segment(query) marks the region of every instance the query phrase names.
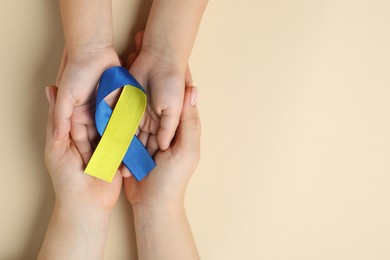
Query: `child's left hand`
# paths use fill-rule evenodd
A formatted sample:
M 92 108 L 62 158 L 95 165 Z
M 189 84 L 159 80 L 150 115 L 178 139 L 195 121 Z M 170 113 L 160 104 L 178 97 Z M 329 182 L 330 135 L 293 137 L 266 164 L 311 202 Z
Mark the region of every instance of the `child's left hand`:
M 140 124 L 138 137 L 147 148 L 152 157 L 159 149 L 164 150 L 168 149 L 177 129 L 183 104 L 185 86 L 192 86 L 192 78 L 188 67 L 183 70 L 174 64 L 165 61 L 142 47 L 143 36 L 144 32 L 138 32 L 135 38 L 135 45 L 136 51 L 130 54 L 127 60 L 127 66 L 132 74 L 146 90 L 148 95 L 148 103 L 144 117 Z

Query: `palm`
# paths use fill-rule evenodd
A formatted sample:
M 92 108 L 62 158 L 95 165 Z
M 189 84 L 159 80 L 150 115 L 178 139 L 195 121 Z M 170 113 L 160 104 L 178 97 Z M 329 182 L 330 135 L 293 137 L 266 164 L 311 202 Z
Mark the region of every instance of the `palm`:
M 171 149 L 164 151 L 158 151 L 154 158 L 158 166 L 159 174 L 153 174 L 153 170 L 150 175 L 141 182 L 138 182 L 135 178 L 131 177 L 125 179 L 125 189 L 127 197 L 131 204 L 134 204 L 138 202 L 153 201 L 154 198 L 158 198 L 161 200 L 163 199 L 159 191 L 164 190 L 164 187 L 172 187 L 172 182 L 176 179 L 171 177 L 172 172 L 161 172 L 161 169 L 173 169 L 172 165 L 166 165 L 171 163 L 172 154 Z
M 71 135 L 74 143 L 78 150 L 82 158 L 85 166 L 91 158 L 93 152 L 97 145 L 98 138 L 98 134 L 95 126 L 94 119 L 95 100 L 94 99 L 83 105 L 75 107 L 71 119 Z
M 146 52 L 139 52 L 130 54 L 127 65 L 133 75 L 146 90 L 148 97 L 148 102 L 144 118 L 141 123 L 139 137 L 141 141 L 147 148 L 149 152 L 153 155 L 158 151 L 164 141 L 167 143 L 164 149 L 168 148 L 170 142 L 174 134 L 174 129 L 176 129 L 182 105 L 184 93 L 185 79 L 184 74 L 174 69 L 169 65 L 160 60 L 156 63 L 156 57 Z M 170 136 L 166 133 L 169 128 Z
M 75 144 L 77 143 L 72 136 L 64 140 L 58 141 L 54 139 L 52 117 L 53 110 L 51 107 L 51 115 L 49 118 L 45 155 L 47 166 L 52 178 L 56 194 L 61 194 L 64 196 L 59 198 L 61 202 L 66 205 L 71 206 L 73 201 L 83 201 L 87 203 L 82 206 L 86 209 L 90 207 L 96 208 L 100 208 L 108 210 L 112 208 L 119 196 L 122 180 L 121 176 L 117 174 L 111 184 L 87 175 L 83 172 L 85 164 L 83 160 L 83 155 Z M 77 108 L 74 117 L 81 120 L 77 123 L 78 127 L 94 127 L 93 124 L 88 125 L 83 125 L 82 121 L 87 112 L 81 109 L 79 114 Z M 92 144 L 89 140 L 82 145 L 92 147 Z
M 99 53 L 87 54 L 77 60 L 69 60 L 65 49 L 57 79 L 57 84 L 59 87 L 57 101 L 55 109 L 55 116 L 56 126 L 60 125 L 62 130 L 60 136 L 65 138 L 70 131 L 73 140 L 82 157 L 85 164 L 88 162 L 91 156 L 97 136 L 94 124 L 94 105 L 97 83 L 103 71 L 109 67 L 120 64 L 114 49 L 110 48 Z M 114 97 L 107 99 L 109 104 L 113 105 Z
M 180 198 L 184 193 L 188 182 L 198 163 L 200 154 L 200 126 L 199 117 L 196 109 L 189 104 L 189 100 L 190 90 L 186 90 L 186 99 L 184 103 L 184 108 L 174 140 L 169 148 L 164 151 L 158 151 L 154 158 L 157 165 L 151 173 L 141 182 L 137 182 L 134 177 L 126 178 L 124 181 L 126 195 L 132 204 L 144 203 L 157 206 L 161 203 L 170 203 L 176 198 Z
M 83 172 L 84 164 L 81 155 L 72 140 L 70 140 L 68 145 L 64 149 L 62 156 L 53 160 L 48 160 L 56 163 L 56 169 L 64 169 L 64 171 L 60 172 L 56 170 L 50 170 L 54 184 L 59 183 L 62 185 L 54 188 L 56 189 L 56 194 L 66 194 L 65 198 L 60 198 L 63 204 L 64 203 L 75 201 L 85 201 L 89 203 L 83 206 L 87 209 L 91 207 L 95 208 L 98 207 L 107 210 L 112 209 L 118 199 L 121 188 L 122 178 L 117 175 L 111 184 L 87 175 Z
M 141 54 L 132 67 L 134 77 L 140 78 L 140 84 L 144 86 L 148 95 L 148 102 L 143 119 L 139 127 L 140 132 L 138 136 L 141 141 L 146 147 L 149 153 L 154 156 L 159 149 L 159 144 L 161 141 L 158 136 L 163 122 L 162 121 L 164 116 L 175 116 L 173 115 L 164 115 L 163 111 L 167 106 L 175 107 L 175 114 L 180 114 L 184 90 L 184 79 L 179 75 L 169 75 L 162 73 L 151 78 L 147 81 L 143 79 L 140 71 L 135 68 L 144 68 Z M 179 89 L 183 87 L 182 91 Z

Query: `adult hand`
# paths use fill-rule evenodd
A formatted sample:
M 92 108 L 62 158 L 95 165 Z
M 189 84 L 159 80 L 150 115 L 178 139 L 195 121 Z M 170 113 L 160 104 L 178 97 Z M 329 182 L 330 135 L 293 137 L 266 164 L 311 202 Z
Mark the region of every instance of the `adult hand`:
M 188 182 L 194 171 L 198 163 L 200 155 L 200 135 L 201 127 L 197 107 L 195 106 L 196 102 L 197 91 L 195 87 L 186 87 L 183 109 L 180 118 L 178 129 L 171 145 L 167 150 L 158 152 L 154 157 L 157 165 L 153 171 L 141 182 L 137 182 L 133 177 L 125 178 L 124 185 L 127 197 L 132 205 L 140 205 L 159 206 L 174 203 L 179 203 L 183 202 L 185 190 Z
M 131 204 L 133 209 L 139 259 L 195 259 L 199 259 L 199 257 L 185 211 L 184 204 L 184 195 L 188 182 L 194 171 L 198 163 L 200 154 L 200 123 L 197 109 L 195 105 L 196 95 L 196 89 L 189 87 L 186 89 L 183 107 L 177 132 L 171 145 L 167 150 L 158 152 L 155 156 L 157 166 L 147 177 L 140 182 L 137 182 L 134 177 L 124 178 L 124 184 L 126 195 Z
M 56 196 L 56 203 L 69 210 L 92 211 L 110 212 L 118 199 L 122 183 L 122 177 L 117 172 L 111 184 L 88 175 L 84 173 L 84 164 L 81 152 L 77 149 L 74 137 L 69 135 L 61 140 L 57 140 L 54 136 L 55 129 L 54 124 L 54 108 L 57 98 L 57 88 L 52 86 L 47 88 L 47 93 L 50 104 L 50 107 L 47 130 L 45 156 L 45 161 L 52 180 Z M 84 143 L 85 146 L 93 147 L 91 142 L 87 140 L 88 144 Z M 84 124 L 80 127 L 86 127 Z
M 54 136 L 55 129 L 54 122 L 54 107 L 56 103 L 57 93 L 56 87 L 48 87 L 46 91 L 50 105 L 47 129 L 45 156 L 46 165 L 52 180 L 56 198 L 55 205 L 47 232 L 38 259 L 55 259 L 59 260 L 76 259 L 103 259 L 105 244 L 109 223 L 109 219 L 111 211 L 119 197 L 122 184 L 122 177 L 118 172 L 115 176 L 112 183 L 108 183 L 88 175 L 83 172 L 84 166 L 82 155 L 76 147 L 75 142 L 69 135 L 61 140 L 57 140 Z

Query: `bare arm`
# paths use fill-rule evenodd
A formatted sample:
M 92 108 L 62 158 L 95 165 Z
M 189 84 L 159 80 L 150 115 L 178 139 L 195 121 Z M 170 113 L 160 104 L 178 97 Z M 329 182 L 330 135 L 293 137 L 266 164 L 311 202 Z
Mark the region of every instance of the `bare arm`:
M 133 206 L 137 243 L 138 252 L 140 260 L 155 259 L 167 260 L 178 259 L 183 259 L 190 260 L 199 258 L 189 223 L 188 222 L 184 207 L 184 203 L 179 203 L 176 205 L 161 205 L 158 207 L 151 207 L 136 205 Z
M 156 119 L 157 130 L 157 140 L 143 142 L 149 147 L 155 147 L 154 141 L 157 141 L 157 146 L 162 150 L 167 150 L 178 126 L 180 114 L 182 110 L 182 102 L 184 94 L 185 81 L 185 77 L 188 60 L 191 53 L 203 13 L 207 4 L 207 0 L 154 0 L 152 6 L 143 38 L 142 47 L 140 48 L 139 54 L 130 70 L 135 77 L 147 90 L 150 97 L 149 101 L 150 111 L 153 112 L 151 117 Z M 156 133 L 146 130 L 148 135 Z
M 112 4 L 111 0 L 59 0 L 60 5 L 64 32 L 66 45 L 69 55 L 86 51 L 109 47 L 113 47 L 112 10 Z
M 60 260 L 78 259 L 82 260 L 93 259 L 102 259 L 104 254 L 105 244 L 108 229 L 110 214 L 119 196 L 122 185 L 122 179 L 121 174 L 117 173 L 112 183 L 108 183 L 88 175 L 83 172 L 84 168 L 84 164 L 81 153 L 75 147 L 75 140 L 69 135 L 63 140 L 57 140 L 54 136 L 54 124 L 53 120 L 54 108 L 57 98 L 57 88 L 53 86 L 47 88 L 46 92 L 50 106 L 47 128 L 45 154 L 45 162 L 52 181 L 56 197 L 55 205 L 44 241 L 38 257 L 39 260 L 53 259 Z
M 55 137 L 59 140 L 66 138 L 71 130 L 76 140 L 82 139 L 82 133 L 71 129 L 71 118 L 75 108 L 85 105 L 94 98 L 97 82 L 102 72 L 106 69 L 112 66 L 119 65 L 119 60 L 113 46 L 112 9 L 111 4 L 111 0 L 59 0 L 60 5 L 65 39 L 65 49 L 61 66 L 58 73 L 56 85 L 59 87 L 58 98 L 57 102 L 55 106 L 54 115 L 56 132 Z M 82 150 L 86 149 L 77 144 L 78 149 Z M 88 118 L 87 114 L 84 118 Z
M 202 17 L 208 1 L 206 0 L 154 0 L 152 6 L 145 31 L 143 46 L 143 48 L 153 53 L 168 62 L 176 64 L 184 71 L 186 67 L 196 36 Z
M 54 259 L 59 260 L 78 259 L 82 260 L 89 259 L 103 259 L 105 245 L 109 221 L 109 214 L 105 214 L 97 211 L 95 212 L 76 212 L 62 208 L 61 206 L 56 205 L 52 215 L 51 219 L 38 260 Z
M 185 212 L 184 203 L 184 196 L 187 185 L 198 163 L 200 154 L 200 123 L 197 108 L 195 102 L 197 93 L 195 88 L 187 88 L 185 92 L 185 99 L 177 133 L 175 137 L 175 143 L 166 150 L 158 152 L 155 157 L 157 165 L 155 169 L 141 182 L 136 182 L 133 177 L 125 178 L 125 188 L 126 194 L 133 208 L 138 252 L 139 260 L 150 260 L 154 259 L 165 260 L 188 260 L 199 259 L 198 254 L 189 223 Z

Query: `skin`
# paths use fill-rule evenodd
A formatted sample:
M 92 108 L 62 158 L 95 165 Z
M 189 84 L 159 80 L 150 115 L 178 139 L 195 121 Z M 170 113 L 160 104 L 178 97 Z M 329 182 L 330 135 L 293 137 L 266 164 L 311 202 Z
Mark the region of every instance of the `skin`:
M 65 48 L 56 84 L 60 88 L 48 87 L 47 92 L 50 105 L 45 158 L 48 170 L 51 176 L 56 194 L 56 203 L 46 236 L 38 259 L 102 259 L 110 213 L 118 198 L 122 181 L 120 174 L 128 176 L 122 167 L 111 185 L 83 173 L 83 169 L 89 160 L 96 145 L 97 134 L 94 126 L 93 113 L 96 85 L 102 72 L 109 67 L 121 65 L 113 45 L 111 0 L 60 0 L 60 4 L 65 36 Z M 190 166 L 197 163 L 199 149 L 187 149 L 180 140 L 189 140 L 181 129 L 176 133 L 177 125 L 189 125 L 183 122 L 193 122 L 192 140 L 197 137 L 199 126 L 198 120 L 179 119 L 182 110 L 187 63 L 201 18 L 207 1 L 189 0 L 185 2 L 154 0 L 145 35 L 145 40 L 135 57 L 131 72 L 144 86 L 149 93 L 149 103 L 140 132 L 140 136 L 150 152 L 171 162 L 167 164 L 158 159 L 161 165 L 176 167 L 172 160 L 183 159 L 176 154 L 192 154 L 192 160 L 186 159 Z M 183 199 L 185 187 L 179 188 L 179 184 L 186 185 L 193 170 L 184 167 L 183 170 L 188 179 L 180 177 L 171 184 L 177 187 L 178 193 L 166 193 L 169 178 L 160 179 L 156 178 L 143 188 L 131 178 L 125 182 L 126 193 L 136 212 L 136 225 L 140 259 L 156 259 L 149 252 L 147 241 L 153 241 L 160 259 L 194 259 L 198 258 L 184 209 Z M 172 198 L 171 203 L 156 203 L 162 206 L 153 208 L 145 198 L 154 198 L 150 187 L 158 185 L 162 190 L 156 194 L 166 194 L 160 198 Z M 158 167 L 151 174 L 158 175 L 161 170 L 167 177 L 176 170 Z M 193 87 L 186 99 L 195 103 L 197 90 Z M 111 105 L 115 104 L 118 93 L 114 93 L 105 100 Z M 167 242 L 172 242 L 184 250 L 173 250 L 173 246 Z M 139 231 L 147 227 L 151 235 Z M 161 223 L 158 214 L 166 214 Z M 143 222 L 145 216 L 155 216 Z M 183 110 L 182 114 L 194 115 Z M 175 143 L 170 144 L 175 135 Z M 166 152 L 156 152 L 160 149 Z M 170 241 L 163 241 L 168 237 Z
M 47 88 L 47 96 L 50 104 L 47 129 L 45 153 L 45 160 L 48 171 L 52 180 L 55 193 L 55 205 L 42 248 L 37 259 L 102 259 L 108 228 L 110 213 L 118 199 L 122 185 L 122 176 L 117 172 L 111 184 L 84 174 L 84 164 L 82 155 L 75 146 L 75 141 L 70 137 L 60 140 L 55 139 L 54 114 L 54 107 L 56 102 L 57 92 L 57 88 L 52 86 Z
M 94 146 L 92 140 L 96 139 L 96 131 L 94 125 L 94 115 L 93 111 L 95 98 L 96 85 L 103 71 L 109 67 L 121 65 L 119 59 L 113 47 L 112 11 L 111 0 L 59 0 L 60 5 L 65 38 L 65 47 L 59 71 L 57 77 L 58 94 L 56 102 L 54 106 L 54 135 L 57 140 L 67 140 L 70 133 L 76 147 L 82 155 L 85 164 L 90 160 Z M 107 101 L 112 105 L 114 102 L 114 97 Z
M 187 185 L 198 164 L 200 153 L 200 124 L 198 112 L 196 105 L 196 88 L 186 88 L 183 109 L 174 141 L 166 151 L 160 151 L 154 156 L 158 166 L 141 182 L 137 182 L 133 177 L 124 179 L 124 186 L 127 197 L 133 208 L 139 259 L 199 259 L 195 244 L 185 212 L 184 205 L 184 196 Z M 45 157 L 45 161 L 52 180 L 56 196 L 55 206 L 45 238 L 38 259 L 103 259 L 104 249 L 108 228 L 110 214 L 119 197 L 122 181 L 121 175 L 118 171 L 111 184 L 92 177 L 83 173 L 83 160 L 71 137 L 65 140 L 56 140 L 54 133 L 54 108 L 56 101 L 57 87 L 47 87 L 47 95 L 50 104 L 47 131 Z
M 142 47 L 129 72 L 131 72 L 141 84 L 145 86 L 150 94 L 149 98 L 152 118 L 160 118 L 157 140 L 160 149 L 164 150 L 168 148 L 177 128 L 181 112 L 185 85 L 188 60 L 190 56 L 203 13 L 207 4 L 207 0 L 154 0 L 151 9 L 143 38 Z
M 142 140 L 150 151 L 164 150 L 168 149 L 177 128 L 181 111 L 185 85 L 187 63 L 206 4 L 208 0 L 154 0 L 152 6 L 145 32 L 144 40 L 133 65 L 130 70 L 135 77 L 146 89 L 149 95 L 147 112 L 144 120 L 145 126 L 140 129 Z M 76 148 L 82 151 L 84 162 L 88 161 L 91 155 L 92 148 L 88 144 L 94 136 L 90 126 L 93 122 L 91 109 L 98 80 L 102 72 L 109 67 L 121 65 L 113 46 L 112 13 L 111 0 L 60 0 L 60 4 L 65 37 L 65 50 L 58 75 L 57 84 L 59 88 L 58 97 L 54 111 L 54 134 L 57 140 L 67 139 L 70 132 L 75 141 Z M 116 91 L 106 101 L 111 105 L 115 104 L 118 95 Z M 78 115 L 74 116 L 75 111 Z
M 137 136 L 147 149 L 150 155 L 153 156 L 160 150 L 157 139 L 158 139 L 158 134 L 160 122 L 159 116 L 154 113 L 154 110 L 148 105 L 145 112 L 146 116 L 144 116 L 140 123 L 139 127 L 139 131 L 137 132 Z M 144 31 L 136 33 L 135 40 L 135 51 L 129 54 L 126 64 L 126 68 L 130 68 L 130 72 L 134 75 L 138 75 L 133 70 L 135 62 L 140 60 L 139 57 L 142 53 L 144 35 Z M 187 64 L 184 81 L 185 86 L 192 86 L 192 75 Z M 127 168 L 123 168 L 121 172 L 125 178 L 131 176 L 131 174 Z M 192 90 L 196 92 L 196 87 Z M 148 99 L 152 98 L 149 94 Z M 144 65 L 142 68 L 148 67 Z M 179 105 L 182 107 L 182 104 Z
M 200 121 L 194 98 L 195 88 L 187 88 L 185 94 L 183 109 L 174 141 L 168 149 L 164 151 L 160 151 L 155 155 L 155 159 L 157 166 L 155 170 L 151 172 L 147 178 L 141 182 L 137 182 L 133 177 L 125 178 L 124 185 L 126 195 L 133 208 L 138 252 L 139 259 L 199 259 L 195 244 L 187 218 L 184 207 L 184 198 L 187 185 L 198 164 L 200 153 Z

